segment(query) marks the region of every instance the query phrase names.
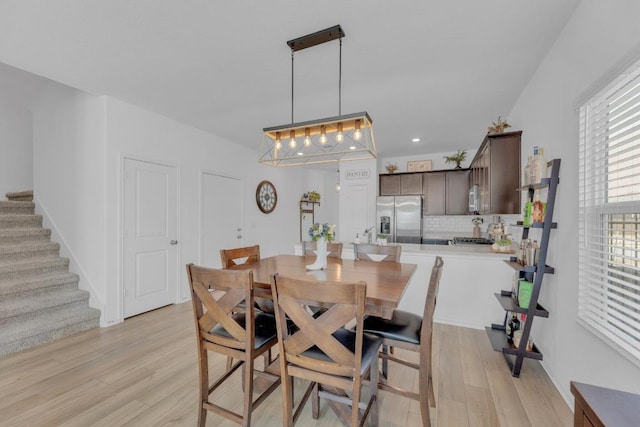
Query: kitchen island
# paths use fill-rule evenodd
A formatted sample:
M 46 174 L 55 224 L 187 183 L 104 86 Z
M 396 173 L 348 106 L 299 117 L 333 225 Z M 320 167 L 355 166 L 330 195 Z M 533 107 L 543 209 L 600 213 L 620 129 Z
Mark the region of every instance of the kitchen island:
M 434 316 L 436 322 L 480 329 L 489 324 L 502 322 L 503 311 L 497 303 L 493 294 L 509 288 L 515 271 L 504 262 L 512 255 L 490 252 L 490 245 L 457 245 L 453 246 L 435 245 L 401 244 L 402 248 L 401 262 L 417 264 L 417 268 L 400 302 L 399 309 L 422 315 L 430 273 L 436 256 L 441 256 L 444 261 L 443 273 L 441 278 L 436 309 Z M 352 243 L 344 243 L 342 257 L 346 259 L 354 259 L 354 252 Z M 295 244 L 295 254 L 302 254 L 301 244 Z

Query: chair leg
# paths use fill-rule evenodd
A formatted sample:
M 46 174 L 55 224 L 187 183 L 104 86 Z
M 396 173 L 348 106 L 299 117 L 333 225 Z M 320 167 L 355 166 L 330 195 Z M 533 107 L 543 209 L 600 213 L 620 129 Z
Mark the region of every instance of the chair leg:
M 370 382 L 370 393 L 374 398 L 372 401 L 372 406 L 370 414 L 370 425 L 377 426 L 379 421 L 378 416 L 378 392 L 379 372 L 377 368 L 378 364 L 378 359 L 377 355 L 369 370 Z
M 199 381 L 200 390 L 199 391 L 199 401 L 198 424 L 199 427 L 204 427 L 206 423 L 207 410 L 203 407 L 204 403 L 208 401 L 209 391 L 208 355 L 207 350 L 203 348 L 200 348 L 199 359 L 200 364 Z
M 282 399 L 283 415 L 283 427 L 293 427 L 293 377 L 289 376 L 288 374 L 283 372 L 281 375 Z
M 319 417 L 319 385 L 320 384 L 316 383 L 313 387 L 312 398 L 312 413 L 313 419 L 318 419 Z
M 233 362 L 233 358 L 231 357 L 227 357 L 226 368 L 227 371 L 231 369 Z
M 360 411 L 359 408 L 361 389 L 362 384 L 359 380 L 356 384 L 355 382 L 352 391 L 352 397 L 351 395 L 352 400 L 351 427 L 355 427 L 359 426 Z
M 430 383 L 432 383 L 429 366 L 425 369 L 421 369 L 419 373 L 419 402 L 421 415 L 422 419 L 422 423 L 423 427 L 431 427 L 430 419 L 430 415 L 429 402 L 430 396 L 433 392 L 432 388 L 430 388 Z M 436 398 L 433 398 L 434 403 Z
M 384 379 L 388 379 L 388 361 L 386 358 L 382 358 L 382 375 Z M 387 354 L 389 354 L 389 348 L 387 345 L 383 345 L 382 348 L 382 353 Z
M 248 427 L 251 423 L 252 406 L 253 398 L 253 375 L 254 361 L 252 357 L 248 357 L 248 360 L 245 360 L 243 371 L 243 387 L 244 395 L 243 416 L 243 420 L 242 425 Z

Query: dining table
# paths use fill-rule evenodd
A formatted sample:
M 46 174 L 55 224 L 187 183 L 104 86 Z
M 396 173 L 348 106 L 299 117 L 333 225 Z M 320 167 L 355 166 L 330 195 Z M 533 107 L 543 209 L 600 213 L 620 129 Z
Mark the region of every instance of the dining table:
M 278 255 L 247 263 L 231 267 L 235 269 L 253 269 L 254 292 L 255 298 L 271 298 L 271 276 L 277 274 L 297 279 L 301 279 L 342 282 L 366 282 L 366 298 L 365 313 L 389 319 L 402 298 L 409 282 L 417 267 L 416 264 L 389 262 L 382 262 L 334 258 L 327 258 L 327 268 L 320 270 L 307 270 L 305 266 L 314 263 L 315 256 Z

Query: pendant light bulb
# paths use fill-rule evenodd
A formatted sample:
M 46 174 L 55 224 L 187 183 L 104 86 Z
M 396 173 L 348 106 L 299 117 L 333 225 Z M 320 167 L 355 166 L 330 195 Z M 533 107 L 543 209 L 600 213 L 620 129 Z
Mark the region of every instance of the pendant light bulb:
M 355 125 L 355 130 L 353 136 L 354 140 L 358 141 L 361 139 L 362 135 L 360 128 L 360 120 L 356 120 Z
M 276 132 L 275 145 L 275 149 L 277 150 L 281 149 L 282 145 L 281 140 L 281 136 L 280 132 Z
M 289 147 L 292 149 L 296 148 L 297 143 L 296 142 L 295 135 L 295 131 L 293 130 L 290 131 L 290 136 Z
M 340 143 L 344 141 L 343 127 L 343 125 L 342 123 L 338 123 L 337 128 L 336 140 L 339 144 Z
M 319 141 L 321 144 L 326 144 L 327 142 L 326 129 L 325 125 L 322 125 L 321 128 L 321 132 L 320 136 Z
M 304 145 L 307 147 L 311 146 L 312 140 L 311 142 L 310 130 L 309 128 L 305 128 L 305 134 L 304 141 Z

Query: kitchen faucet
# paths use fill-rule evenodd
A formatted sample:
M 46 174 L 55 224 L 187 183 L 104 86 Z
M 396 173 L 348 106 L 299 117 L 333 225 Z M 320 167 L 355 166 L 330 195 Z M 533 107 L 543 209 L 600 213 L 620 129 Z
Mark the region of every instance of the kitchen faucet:
M 372 235 L 371 231 L 375 228 L 375 225 L 369 228 L 364 231 L 364 234 L 367 235 L 368 244 L 372 244 Z

